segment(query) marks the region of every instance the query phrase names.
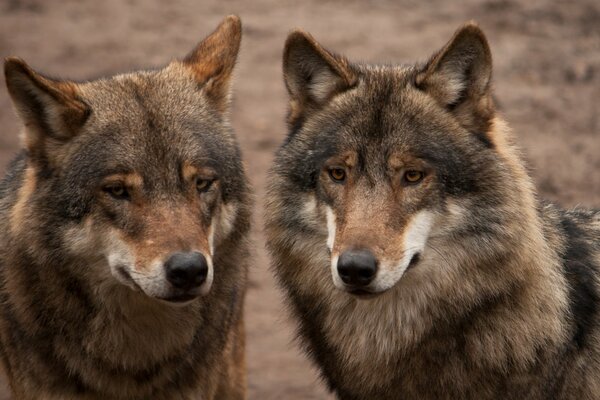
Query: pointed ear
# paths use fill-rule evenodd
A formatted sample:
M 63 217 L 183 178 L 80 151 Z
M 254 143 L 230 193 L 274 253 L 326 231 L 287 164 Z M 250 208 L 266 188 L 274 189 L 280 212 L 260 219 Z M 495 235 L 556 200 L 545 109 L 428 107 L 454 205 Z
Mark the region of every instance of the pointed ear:
M 290 124 L 312 110 L 322 107 L 334 96 L 354 86 L 357 81 L 357 74 L 349 64 L 347 60 L 326 50 L 308 33 L 301 31 L 294 31 L 288 37 L 285 44 L 283 59 L 284 80 L 290 96 L 291 109 L 289 118 Z
M 91 112 L 89 106 L 80 99 L 78 87 L 75 83 L 50 79 L 35 72 L 22 60 L 18 58 L 10 57 L 5 60 L 4 69 L 7 87 L 17 112 L 25 126 L 25 139 L 26 145 L 31 153 L 41 155 L 45 152 L 45 148 L 48 141 L 54 141 L 58 143 L 66 142 L 77 134 Z
M 228 107 L 230 92 L 229 88 L 232 74 L 240 47 L 242 28 L 240 18 L 234 15 L 230 15 L 223 20 L 216 30 L 195 47 L 182 61 L 185 66 L 189 68 L 194 78 L 210 100 L 220 112 L 225 112 Z
M 476 24 L 471 22 L 460 28 L 453 37 L 439 52 L 435 54 L 416 76 L 415 81 L 416 86 L 432 96 L 444 107 L 453 112 L 460 122 L 468 129 L 486 133 L 494 113 L 494 108 L 491 91 L 492 58 L 488 43 L 483 32 Z

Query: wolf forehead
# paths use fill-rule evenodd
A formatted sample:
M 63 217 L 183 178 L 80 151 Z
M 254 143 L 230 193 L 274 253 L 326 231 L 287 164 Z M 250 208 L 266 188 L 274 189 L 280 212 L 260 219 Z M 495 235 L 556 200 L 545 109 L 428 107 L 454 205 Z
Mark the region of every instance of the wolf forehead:
M 90 108 L 90 114 L 80 133 L 72 145 L 71 156 L 65 160 L 65 169 L 71 169 L 83 164 L 88 173 L 104 174 L 112 172 L 137 172 L 148 179 L 152 176 L 178 173 L 185 163 L 200 167 L 210 167 L 219 177 L 229 181 L 234 180 L 242 171 L 238 148 L 228 123 L 221 114 L 214 112 L 209 103 L 204 100 L 196 83 L 172 70 L 163 70 L 121 75 L 79 85 L 81 98 Z
M 176 107 L 179 112 L 172 115 L 177 116 L 183 113 L 200 113 L 201 117 L 215 116 L 218 114 L 208 100 L 201 94 L 203 83 L 198 83 L 190 74 L 187 68 L 175 61 L 163 68 L 159 69 L 130 72 L 77 84 L 77 88 L 85 101 L 96 108 L 101 108 L 118 113 L 125 111 L 129 114 L 137 109 L 124 108 L 143 102 L 146 108 L 167 106 Z
M 292 125 L 288 138 L 279 150 L 277 159 L 278 171 L 307 191 L 314 188 L 319 171 L 328 159 L 343 152 L 352 151 L 358 156 L 358 168 L 370 173 L 384 174 L 390 157 L 398 155 L 424 159 L 433 167 L 440 170 L 446 183 L 458 190 L 475 185 L 475 176 L 481 174 L 483 166 L 492 166 L 497 157 L 490 145 L 479 138 L 479 132 L 470 132 L 459 124 L 448 111 L 442 108 L 430 98 L 419 91 L 413 84 L 418 69 L 413 67 L 354 65 L 358 75 L 357 83 L 352 89 L 340 94 L 322 109 L 307 115 L 301 120 Z M 458 186 L 457 178 L 463 183 L 462 188 Z
M 98 128 L 105 131 L 112 129 L 118 130 L 120 134 L 129 134 L 130 140 L 145 143 L 152 139 L 158 139 L 174 141 L 189 139 L 197 141 L 205 137 L 217 137 L 226 144 L 234 145 L 233 135 L 227 124 L 224 116 L 214 110 L 211 104 L 202 95 L 201 86 L 182 73 L 176 71 L 182 67 L 173 65 L 163 70 L 131 73 L 79 85 L 82 100 L 90 106 L 91 112 L 85 131 L 93 131 Z

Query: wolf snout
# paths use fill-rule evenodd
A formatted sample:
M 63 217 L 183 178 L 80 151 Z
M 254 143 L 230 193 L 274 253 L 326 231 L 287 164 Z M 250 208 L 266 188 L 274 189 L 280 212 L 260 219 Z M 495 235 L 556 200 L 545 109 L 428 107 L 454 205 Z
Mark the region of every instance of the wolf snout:
M 188 291 L 196 288 L 202 285 L 207 279 L 209 268 L 207 260 L 200 252 L 178 252 L 171 255 L 165 263 L 166 275 L 168 282 L 175 288 Z
M 338 273 L 342 281 L 347 285 L 356 288 L 363 288 L 369 285 L 374 279 L 377 273 L 378 265 L 377 259 L 375 257 L 369 250 L 363 249 L 357 250 L 348 250 L 343 252 L 338 259 L 337 268 Z

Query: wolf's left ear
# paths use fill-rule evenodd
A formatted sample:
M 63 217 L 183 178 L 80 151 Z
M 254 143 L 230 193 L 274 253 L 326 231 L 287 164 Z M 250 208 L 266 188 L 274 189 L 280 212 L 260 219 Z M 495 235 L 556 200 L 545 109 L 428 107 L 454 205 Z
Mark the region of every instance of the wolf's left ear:
M 225 112 L 228 106 L 230 94 L 230 83 L 232 74 L 237 58 L 241 42 L 242 28 L 240 18 L 234 15 L 230 15 L 223 20 L 217 28 L 183 59 L 182 63 L 191 70 L 193 76 L 209 99 L 220 112 Z
M 416 76 L 415 85 L 432 96 L 444 107 L 452 112 L 463 126 L 470 130 L 485 133 L 494 114 L 494 108 L 491 91 L 492 60 L 490 48 L 483 32 L 475 23 L 471 22 L 460 28 L 449 42 L 437 53 L 433 56 L 425 66 Z
M 293 123 L 307 113 L 324 106 L 334 96 L 354 86 L 357 81 L 357 75 L 346 59 L 330 52 L 324 48 L 308 33 L 298 30 L 291 33 L 286 40 L 283 59 L 284 80 L 290 97 L 291 108 L 288 122 Z

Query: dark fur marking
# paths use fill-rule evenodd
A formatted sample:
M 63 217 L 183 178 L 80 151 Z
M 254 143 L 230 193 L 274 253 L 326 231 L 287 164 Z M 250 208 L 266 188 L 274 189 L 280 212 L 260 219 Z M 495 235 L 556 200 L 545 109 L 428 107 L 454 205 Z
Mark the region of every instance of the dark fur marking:
M 420 254 L 421 253 L 417 252 L 412 257 L 407 268 L 407 271 L 412 268 L 416 266 L 420 260 Z
M 22 150 L 10 163 L 7 169 L 7 172 L 0 182 L 0 199 L 4 200 L 7 196 L 16 195 L 17 191 L 14 189 L 21 187 L 24 175 L 25 168 L 28 157 L 26 150 Z M 2 204 L 5 202 L 0 202 L 0 211 L 5 212 L 11 204 Z
M 289 125 L 289 130 L 288 134 L 285 139 L 283 146 L 287 145 L 293 137 L 295 137 L 297 133 L 301 130 L 304 124 L 305 120 L 305 116 L 303 115 L 302 115 L 293 120 Z
M 584 240 L 586 234 L 568 215 L 562 217 L 561 225 L 568 240 L 567 248 L 563 256 L 563 270 L 569 282 L 569 295 L 571 315 L 575 325 L 573 340 L 579 349 L 584 348 L 587 344 L 586 340 L 589 333 L 594 327 L 600 300 L 600 296 L 594 281 L 593 259 L 588 245 Z
M 418 151 L 421 157 L 429 161 L 435 165 L 439 178 L 440 183 L 444 186 L 444 191 L 447 195 L 454 196 L 459 196 L 471 193 L 476 193 L 480 192 L 483 180 L 478 178 L 484 171 L 479 170 L 480 165 L 472 160 L 465 154 L 447 150 L 450 145 L 443 143 L 435 143 L 424 147 Z
M 473 135 L 486 149 L 494 149 L 495 145 L 494 144 L 486 132 L 474 132 Z
M 302 191 L 307 191 L 312 190 L 316 187 L 318 176 L 321 166 L 325 160 L 333 155 L 337 149 L 337 145 L 335 139 L 335 134 L 333 134 L 319 136 L 311 146 L 318 150 L 311 152 L 308 156 L 301 150 L 295 150 L 300 145 L 295 143 L 292 137 L 286 145 L 280 149 L 278 154 L 282 160 L 276 165 L 285 165 L 286 169 L 281 169 L 280 172 L 296 185 Z

